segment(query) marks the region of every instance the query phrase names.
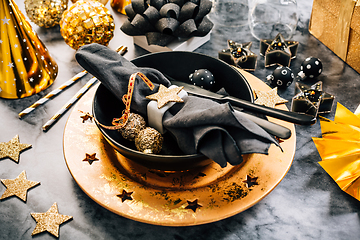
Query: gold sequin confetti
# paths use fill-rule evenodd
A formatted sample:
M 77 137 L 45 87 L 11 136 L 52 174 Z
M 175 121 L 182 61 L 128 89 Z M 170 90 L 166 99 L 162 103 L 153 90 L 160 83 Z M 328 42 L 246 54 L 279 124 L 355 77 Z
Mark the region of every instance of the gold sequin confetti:
M 25 202 L 26 202 L 27 195 L 27 191 L 31 188 L 32 188 L 40 184 L 40 182 L 37 182 L 28 180 L 27 181 L 25 169 L 16 179 L 1 179 L 1 181 L 6 187 L 6 189 L 0 199 L 1 200 L 15 195 L 16 196 Z
M 158 107 L 159 109 L 163 107 L 165 105 L 170 102 L 183 102 L 183 101 L 177 94 L 184 88 L 182 87 L 177 87 L 169 89 L 163 85 L 161 84 L 157 93 L 147 96 L 145 97 L 148 99 L 152 100 L 156 100 L 158 103 Z
M 276 105 L 288 102 L 287 100 L 280 97 L 277 93 L 277 86 L 269 91 L 264 91 L 254 90 L 257 97 L 257 98 L 255 101 L 256 104 L 263 105 L 265 106 L 274 108 L 275 106 Z
M 8 142 L 1 142 L 0 145 L 0 159 L 2 159 L 6 157 L 8 157 L 17 162 L 19 161 L 19 156 L 21 151 L 25 150 L 31 147 L 33 145 L 27 144 L 23 144 L 19 142 L 19 136 L 17 135 Z
M 59 237 L 59 225 L 73 218 L 72 216 L 63 215 L 58 213 L 58 209 L 56 201 L 46 213 L 31 213 L 31 215 L 35 220 L 38 223 L 32 233 L 32 236 L 42 232 L 46 231 L 57 237 Z

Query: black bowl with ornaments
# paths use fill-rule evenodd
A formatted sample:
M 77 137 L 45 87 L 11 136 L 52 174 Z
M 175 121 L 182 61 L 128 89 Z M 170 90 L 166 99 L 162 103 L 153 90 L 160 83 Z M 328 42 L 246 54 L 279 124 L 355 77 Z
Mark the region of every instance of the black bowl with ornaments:
M 217 91 L 223 87 L 228 94 L 251 102 L 255 101 L 249 84 L 243 75 L 236 69 L 221 60 L 200 53 L 173 51 L 175 52 L 163 52 L 147 54 L 130 61 L 139 67 L 144 67 L 155 68 L 167 76 L 179 81 L 190 82 L 189 75 L 199 69 L 207 69 L 213 74 L 215 81 L 213 91 Z M 114 130 L 109 130 L 98 126 L 102 134 L 109 143 L 113 147 L 121 154 L 132 161 L 151 169 L 174 171 L 188 170 L 210 164 L 213 161 L 201 154 L 184 154 L 179 148 L 174 138 L 168 133 L 163 134 L 164 142 L 161 152 L 158 154 L 146 154 L 141 152 L 136 149 L 134 142 L 124 139 L 118 131 Z M 104 85 L 100 84 L 94 96 L 93 109 L 93 114 L 96 119 L 103 124 L 110 126 L 113 118 L 120 117 L 122 114 L 124 104 L 107 89 Z

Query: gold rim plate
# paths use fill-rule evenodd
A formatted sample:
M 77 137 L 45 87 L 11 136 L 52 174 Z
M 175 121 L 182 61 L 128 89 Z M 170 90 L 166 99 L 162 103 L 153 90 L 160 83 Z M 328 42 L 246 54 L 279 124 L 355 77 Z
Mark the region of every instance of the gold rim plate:
M 269 120 L 289 128 L 292 132 L 292 136 L 280 143 L 281 149 L 273 145 L 269 148 L 269 155 L 257 154 L 244 155 L 244 163 L 238 166 L 229 166 L 222 168 L 215 163 L 199 168 L 181 172 L 152 170 L 139 165 L 124 157 L 112 148 L 102 135 L 93 121 L 89 120 L 83 121 L 84 113 L 91 113 L 93 98 L 97 87 L 94 87 L 80 99 L 69 116 L 64 132 L 63 145 L 66 163 L 72 176 L 83 191 L 96 202 L 105 208 L 121 216 L 141 222 L 157 225 L 170 226 L 188 226 L 208 223 L 224 219 L 246 210 L 257 203 L 270 193 L 279 183 L 283 179 L 290 167 L 295 153 L 296 138 L 294 125 L 277 119 L 269 118 Z M 239 70 L 249 82 L 253 89 L 265 91 L 270 89 L 266 84 L 249 73 Z M 86 161 L 87 154 L 95 157 L 93 161 Z M 276 107 L 287 110 L 286 106 L 283 104 Z

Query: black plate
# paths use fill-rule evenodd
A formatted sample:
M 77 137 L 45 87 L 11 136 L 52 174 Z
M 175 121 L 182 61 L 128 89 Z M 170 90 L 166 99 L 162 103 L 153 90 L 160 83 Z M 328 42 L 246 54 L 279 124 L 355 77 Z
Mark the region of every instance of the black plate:
M 190 52 L 161 52 L 144 55 L 131 61 L 138 67 L 149 67 L 154 68 L 171 77 L 179 81 L 183 81 L 188 82 L 188 76 L 196 70 L 203 68 L 207 69 L 214 74 L 216 83 L 215 88 L 217 90 L 223 87 L 230 95 L 253 102 L 253 95 L 250 86 L 241 73 L 231 66 L 221 60 L 202 54 Z M 133 161 L 152 169 L 169 170 L 184 170 L 208 164 L 213 160 L 207 159 L 203 154 L 185 154 L 178 148 L 177 144 L 168 133 L 163 136 L 165 140 L 162 151 L 158 154 L 145 154 L 136 150 L 134 143 L 122 138 L 121 134 L 116 131 L 108 130 L 98 126 L 102 134 L 112 146 L 124 156 Z M 113 118 L 122 116 L 122 108 L 118 108 L 124 104 L 101 84 L 95 93 L 93 105 L 93 116 L 100 122 L 110 126 Z

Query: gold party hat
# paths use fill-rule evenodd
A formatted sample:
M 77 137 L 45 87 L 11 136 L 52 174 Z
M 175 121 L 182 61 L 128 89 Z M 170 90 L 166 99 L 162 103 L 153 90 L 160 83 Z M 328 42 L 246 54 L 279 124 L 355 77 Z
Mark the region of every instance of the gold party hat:
M 0 98 L 16 99 L 30 96 L 39 92 L 45 89 L 53 83 L 57 75 L 58 67 L 56 63 L 50 55 L 47 49 L 18 8 L 14 1 L 10 0 L 1 0 L 0 7 L 0 47 L 1 51 L 0 58 Z
M 334 121 L 321 117 L 320 121 L 322 133 L 322 138 L 312 138 L 322 159 L 319 163 L 327 173 L 331 176 L 341 189 L 360 201 L 360 121 L 360 108 L 353 113 L 338 102 Z

